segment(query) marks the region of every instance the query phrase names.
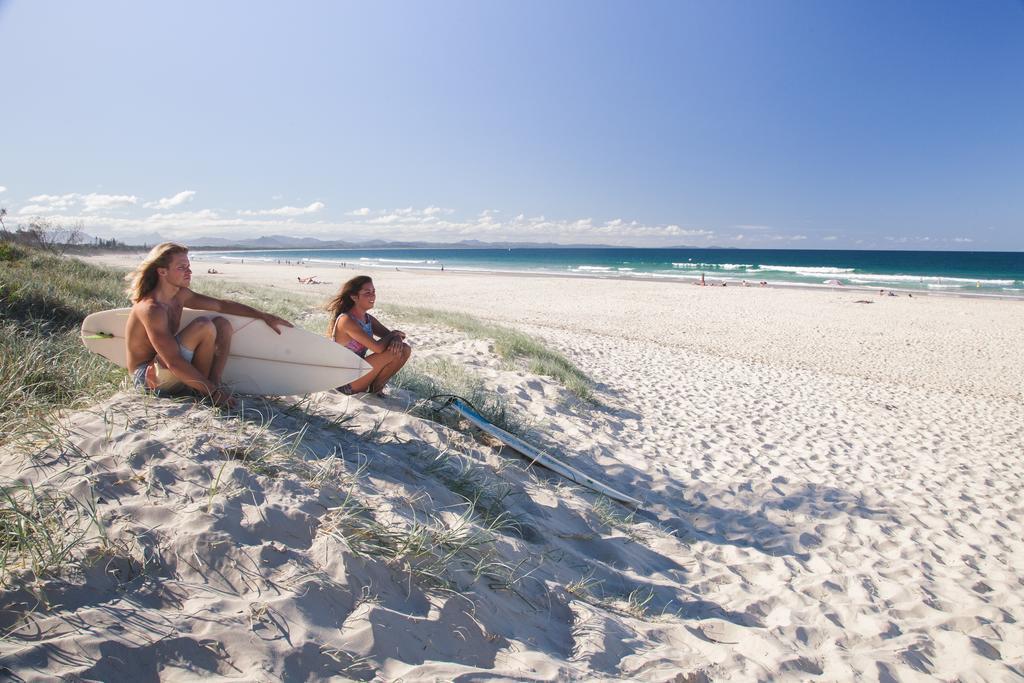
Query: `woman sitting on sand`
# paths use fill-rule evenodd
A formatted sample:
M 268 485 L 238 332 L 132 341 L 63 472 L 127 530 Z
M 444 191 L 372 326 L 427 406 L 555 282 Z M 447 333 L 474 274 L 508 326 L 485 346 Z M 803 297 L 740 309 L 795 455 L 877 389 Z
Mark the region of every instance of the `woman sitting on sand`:
M 375 304 L 375 289 L 370 276 L 361 275 L 347 281 L 336 296 L 326 306 L 332 318 L 327 332 L 336 342 L 345 346 L 362 357 L 372 366 L 372 370 L 362 377 L 337 389 L 342 393 L 349 395 L 362 392 L 381 393 L 385 384 L 407 361 L 411 354 L 411 347 L 403 341 L 407 335 L 399 330 L 390 331 L 368 312 Z

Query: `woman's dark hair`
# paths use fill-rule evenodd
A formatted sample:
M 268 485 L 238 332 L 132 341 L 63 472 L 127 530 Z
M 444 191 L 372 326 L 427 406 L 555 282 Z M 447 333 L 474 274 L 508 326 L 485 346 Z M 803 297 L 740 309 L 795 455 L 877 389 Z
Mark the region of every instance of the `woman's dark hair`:
M 338 294 L 334 297 L 325 305 L 325 309 L 330 313 L 330 321 L 328 331 L 328 336 L 333 336 L 336 322 L 339 316 L 350 310 L 354 305 L 354 298 L 365 284 L 372 283 L 372 278 L 365 275 L 361 275 L 352 278 L 343 284 Z

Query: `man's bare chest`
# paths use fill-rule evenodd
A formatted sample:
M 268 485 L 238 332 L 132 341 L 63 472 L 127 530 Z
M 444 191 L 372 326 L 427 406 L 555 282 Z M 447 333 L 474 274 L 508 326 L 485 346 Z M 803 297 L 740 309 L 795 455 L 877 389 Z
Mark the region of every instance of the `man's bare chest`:
M 169 330 L 172 335 L 177 333 L 179 329 L 183 309 L 182 305 L 176 303 L 173 303 L 165 305 Z

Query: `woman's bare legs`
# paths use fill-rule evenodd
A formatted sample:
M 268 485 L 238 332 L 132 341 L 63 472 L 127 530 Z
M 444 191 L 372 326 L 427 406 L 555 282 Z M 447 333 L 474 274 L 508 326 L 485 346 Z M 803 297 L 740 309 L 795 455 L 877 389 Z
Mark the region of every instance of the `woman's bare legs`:
M 411 347 L 403 342 L 398 353 L 394 355 L 394 359 L 382 368 L 370 385 L 369 392 L 376 393 L 382 391 L 387 382 L 395 374 L 405 365 L 411 355 Z
M 388 352 L 372 354 L 364 359 L 370 364 L 373 369 L 365 375 L 349 384 L 353 393 L 368 391 L 375 393 L 380 391 L 386 383 L 407 361 L 411 354 L 411 347 L 403 343 L 400 350 L 396 353 Z

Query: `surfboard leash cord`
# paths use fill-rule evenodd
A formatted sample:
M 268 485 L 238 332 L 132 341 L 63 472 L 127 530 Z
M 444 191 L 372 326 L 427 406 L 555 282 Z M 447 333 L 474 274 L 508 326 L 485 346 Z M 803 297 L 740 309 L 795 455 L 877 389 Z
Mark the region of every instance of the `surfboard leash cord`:
M 425 401 L 433 401 L 439 398 L 446 398 L 441 407 L 442 409 L 451 405 L 456 400 L 462 401 L 479 414 L 483 414 L 474 404 L 464 397 L 457 395 L 445 393 L 439 393 L 426 398 Z

